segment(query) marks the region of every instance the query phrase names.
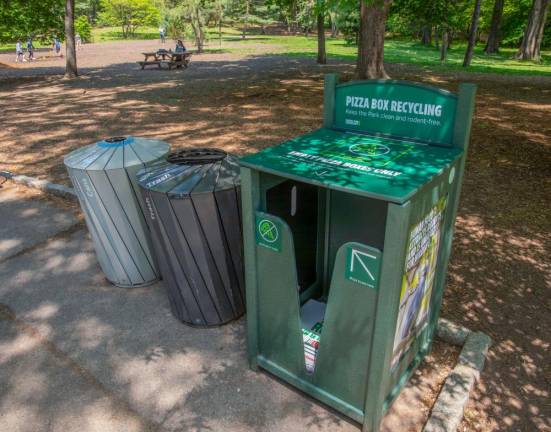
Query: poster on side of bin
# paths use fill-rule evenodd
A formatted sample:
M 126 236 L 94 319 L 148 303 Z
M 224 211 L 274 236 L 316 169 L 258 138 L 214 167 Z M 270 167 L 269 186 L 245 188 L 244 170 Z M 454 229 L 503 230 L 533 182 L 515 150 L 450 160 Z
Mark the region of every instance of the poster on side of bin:
M 432 289 L 436 270 L 440 239 L 441 225 L 447 198 L 443 197 L 410 231 L 408 241 L 406 260 L 401 289 L 399 310 L 394 341 L 394 346 L 391 367 L 395 366 L 401 357 L 409 348 L 413 341 L 425 326 L 428 318 Z

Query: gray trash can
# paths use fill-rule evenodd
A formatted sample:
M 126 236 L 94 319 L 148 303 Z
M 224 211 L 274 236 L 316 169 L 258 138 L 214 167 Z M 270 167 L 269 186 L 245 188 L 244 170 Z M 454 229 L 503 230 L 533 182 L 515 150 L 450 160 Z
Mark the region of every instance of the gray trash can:
M 182 322 L 196 326 L 210 326 L 221 325 L 242 315 L 245 309 L 241 223 L 239 175 L 239 166 L 234 158 L 222 151 L 214 149 L 188 149 L 169 154 L 166 161 L 159 162 L 139 172 L 138 179 L 147 209 L 146 218 L 151 228 L 154 246 L 173 313 Z
M 87 225 L 94 243 L 97 257 L 100 265 L 108 280 L 117 286 L 126 287 L 142 286 L 155 282 L 159 276 L 152 250 L 149 230 L 144 217 L 144 209 L 136 179 L 136 173 L 148 164 L 166 156 L 169 151 L 169 146 L 166 142 L 135 137 L 114 137 L 76 150 L 66 156 L 64 162 L 79 199 Z

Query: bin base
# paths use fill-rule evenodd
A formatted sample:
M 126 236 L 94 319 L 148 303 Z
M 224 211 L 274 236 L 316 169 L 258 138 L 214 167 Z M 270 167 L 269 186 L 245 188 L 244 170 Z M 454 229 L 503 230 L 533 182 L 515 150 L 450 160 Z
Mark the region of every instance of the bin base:
M 238 315 L 227 320 L 212 324 L 207 325 L 195 324 L 191 322 L 181 320 L 176 314 L 172 313 L 173 316 L 181 323 L 189 327 L 197 329 L 204 329 L 221 327 L 222 326 L 237 320 L 241 318 L 245 315 L 245 312 L 242 312 L 242 313 Z
M 120 288 L 130 289 L 135 288 L 140 288 L 149 286 L 154 284 L 160 281 L 161 279 L 162 278 L 157 278 L 151 281 L 147 281 L 142 283 L 136 284 L 123 284 L 112 281 L 107 278 L 106 279 L 107 281 L 113 285 Z

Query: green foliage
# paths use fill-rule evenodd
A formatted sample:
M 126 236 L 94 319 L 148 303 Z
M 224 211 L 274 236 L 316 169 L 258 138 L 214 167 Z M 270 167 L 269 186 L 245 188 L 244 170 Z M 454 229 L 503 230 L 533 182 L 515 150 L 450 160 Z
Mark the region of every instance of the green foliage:
M 75 16 L 86 16 L 91 24 L 95 24 L 96 20 L 97 20 L 97 16 L 100 10 L 100 0 L 75 0 Z
M 349 7 L 341 9 L 334 19 L 336 20 L 336 24 L 343 36 L 345 41 L 348 45 L 357 44 L 358 40 L 358 36 L 360 24 L 360 20 L 359 9 L 356 7 L 353 8 Z
M 102 10 L 99 15 L 100 21 L 106 24 L 120 26 L 123 34 L 124 38 L 132 37 L 138 27 L 158 24 L 160 18 L 160 14 L 153 0 L 101 0 L 100 5 Z
M 19 38 L 23 39 L 30 36 L 38 40 L 50 40 L 54 36 L 61 36 L 64 32 L 64 10 L 65 0 L 0 0 L 0 41 L 14 41 Z
M 81 16 L 76 19 L 74 24 L 75 28 L 75 34 L 79 34 L 83 42 L 91 42 L 92 37 L 91 36 L 91 27 L 87 17 L 85 16 Z
M 175 7 L 177 8 L 172 8 L 165 12 L 163 20 L 167 36 L 172 39 L 180 39 L 185 38 L 188 34 L 188 25 L 184 16 L 184 14 L 180 7 Z
M 468 33 L 472 11 L 472 1 L 464 0 L 397 0 L 393 2 L 388 23 L 388 29 L 393 33 L 398 35 L 410 37 L 419 34 L 422 28 L 434 29 L 438 31 L 444 28 L 453 34 L 462 33 Z

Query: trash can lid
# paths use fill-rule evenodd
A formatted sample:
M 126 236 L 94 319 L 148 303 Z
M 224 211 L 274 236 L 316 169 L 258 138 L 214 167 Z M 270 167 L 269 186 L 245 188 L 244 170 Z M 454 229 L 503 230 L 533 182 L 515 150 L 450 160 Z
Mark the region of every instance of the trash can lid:
M 67 167 L 80 170 L 95 171 L 108 170 L 124 168 L 145 164 L 158 159 L 169 153 L 170 148 L 169 144 L 163 141 L 131 136 L 119 136 L 117 137 L 112 137 L 78 149 L 65 156 L 64 162 Z
M 208 192 L 233 188 L 239 185 L 239 166 L 236 158 L 219 149 L 209 148 L 191 148 L 177 151 L 169 154 L 166 160 L 159 161 L 139 171 L 137 177 L 138 183 L 145 189 L 167 194 L 173 197 L 182 197 L 192 194 Z

